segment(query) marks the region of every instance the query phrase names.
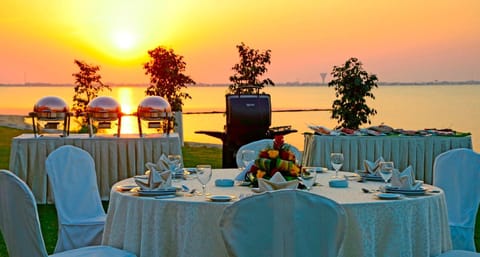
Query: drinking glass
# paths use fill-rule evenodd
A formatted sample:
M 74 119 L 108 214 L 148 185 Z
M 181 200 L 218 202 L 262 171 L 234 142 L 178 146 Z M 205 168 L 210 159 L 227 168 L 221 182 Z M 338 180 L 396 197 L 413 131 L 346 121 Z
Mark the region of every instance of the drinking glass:
M 242 160 L 242 166 L 239 168 L 243 170 L 250 164 L 250 163 L 256 159 L 256 155 L 254 150 L 250 150 L 246 149 L 240 152 L 241 162 Z
M 181 165 L 181 156 L 179 155 L 168 155 L 167 157 L 169 161 L 168 165 L 171 172 L 171 176 L 173 181 L 176 181 L 178 175 L 177 172 L 179 169 Z
M 343 153 L 331 153 L 330 158 L 330 160 L 331 164 L 335 171 L 335 175 L 334 178 L 339 178 L 338 173 L 338 172 L 343 165 L 344 159 Z
M 387 186 L 388 181 L 392 176 L 393 175 L 394 163 L 392 162 L 380 162 L 379 165 L 380 174 L 383 179 L 385 182 L 385 186 Z
M 201 183 L 202 187 L 202 193 L 203 195 L 207 195 L 206 190 L 206 184 L 210 181 L 212 174 L 212 172 L 211 165 L 207 165 L 201 164 L 203 165 L 197 165 L 196 168 L 196 173 L 198 181 Z
M 314 167 L 302 167 L 301 169 L 300 178 L 302 182 L 308 190 L 311 190 L 312 186 L 315 184 L 316 180 L 317 173 Z

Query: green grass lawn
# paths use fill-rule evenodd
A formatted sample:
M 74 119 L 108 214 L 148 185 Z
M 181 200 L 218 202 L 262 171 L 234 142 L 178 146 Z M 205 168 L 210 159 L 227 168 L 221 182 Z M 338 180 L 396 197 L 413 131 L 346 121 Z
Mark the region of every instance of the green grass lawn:
M 192 146 L 186 143 L 182 150 L 185 167 L 193 167 L 199 163 L 207 163 L 211 164 L 213 168 L 221 168 L 222 164 L 222 150 L 219 148 L 203 147 Z M 53 253 L 57 238 L 57 217 L 54 205 L 48 204 L 39 204 L 38 209 L 42 231 L 48 254 Z M 26 132 L 22 130 L 0 127 L 0 169 L 8 169 L 10 152 L 11 138 Z M 480 250 L 480 213 L 477 217 L 475 240 L 476 241 L 477 249 Z M 1 232 L 0 234 L 0 256 L 4 257 L 8 256 Z M 104 202 L 105 210 L 107 207 L 109 202 Z

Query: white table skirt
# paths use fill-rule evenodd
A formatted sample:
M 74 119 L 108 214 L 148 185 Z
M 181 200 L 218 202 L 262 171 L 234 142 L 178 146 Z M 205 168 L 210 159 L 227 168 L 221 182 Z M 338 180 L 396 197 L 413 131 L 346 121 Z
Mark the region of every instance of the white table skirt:
M 416 179 L 422 180 L 426 183 L 433 184 L 433 166 L 436 156 L 451 149 L 458 148 L 472 148 L 471 136 L 461 137 L 429 136 L 324 136 L 309 134 L 305 134 L 305 138 L 303 158 L 303 164 L 310 166 L 318 166 L 331 168 L 330 157 L 330 152 L 343 152 L 345 159 L 342 169 L 348 171 L 364 170 L 363 161 L 366 160 L 374 161 L 381 157 L 388 161 L 394 161 L 396 168 L 403 170 L 411 164 L 415 173 Z
M 86 134 L 72 134 L 68 137 L 50 136 L 44 136 L 35 138 L 33 134 L 23 134 L 12 139 L 9 165 L 9 169 L 27 183 L 32 190 L 37 202 L 40 203 L 53 202 L 48 183 L 45 167 L 45 161 L 48 155 L 57 148 L 63 145 L 71 145 L 79 147 L 90 153 L 95 161 L 95 165 L 97 176 L 97 182 L 102 200 L 108 200 L 111 186 L 118 181 L 138 174 L 142 174 L 146 169 L 144 165 L 145 162 L 156 162 L 162 153 L 169 154 L 181 154 L 181 146 L 178 134 L 174 133 L 169 135 L 149 135 L 141 139 L 138 135 L 122 135 L 121 137 L 97 135 L 91 138 Z
M 349 188 L 329 188 L 328 181 L 334 172 L 320 174 L 316 181 L 323 186 L 313 187 L 312 192 L 331 198 L 342 204 L 346 211 L 348 224 L 341 256 L 373 256 L 410 256 L 421 257 L 434 256 L 452 248 L 444 195 L 442 191 L 414 197 L 406 197 L 401 200 L 378 200 L 372 193 L 366 194 L 361 191 L 362 187 L 373 189 L 377 188 L 383 183 L 371 182 L 362 183 L 350 181 Z M 227 256 L 218 225 L 218 221 L 225 207 L 232 203 L 207 202 L 203 196 L 182 196 L 171 199 L 156 199 L 149 197 L 141 197 L 129 192 L 117 192 L 116 186 L 134 184 L 133 179 L 127 179 L 113 185 L 103 238 L 103 244 L 120 248 L 133 252 L 139 256 L 189 256 L 206 257 Z M 236 186 L 232 187 L 214 187 L 214 180 L 220 178 L 233 178 L 239 171 L 232 169 L 214 170 L 212 178 L 207 187 L 207 191 L 213 194 L 230 195 L 237 196 L 236 201 L 242 195 L 254 194 L 249 187 Z M 186 180 L 173 185 L 179 186 L 181 182 L 191 188 L 202 189 L 197 180 Z

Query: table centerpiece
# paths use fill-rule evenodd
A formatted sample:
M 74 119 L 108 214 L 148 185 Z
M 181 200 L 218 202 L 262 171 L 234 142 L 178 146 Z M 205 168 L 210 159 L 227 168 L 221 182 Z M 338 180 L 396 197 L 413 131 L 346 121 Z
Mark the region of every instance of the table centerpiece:
M 300 174 L 300 167 L 297 162 L 295 154 L 290 149 L 290 145 L 285 143 L 284 140 L 283 135 L 276 135 L 274 138 L 272 147 L 267 147 L 259 152 L 257 160 L 256 158 L 253 164 L 247 172 L 245 176 L 245 181 L 251 182 L 252 186 L 257 187 L 259 178 L 270 179 L 275 173 L 280 172 L 287 181 L 297 179 Z

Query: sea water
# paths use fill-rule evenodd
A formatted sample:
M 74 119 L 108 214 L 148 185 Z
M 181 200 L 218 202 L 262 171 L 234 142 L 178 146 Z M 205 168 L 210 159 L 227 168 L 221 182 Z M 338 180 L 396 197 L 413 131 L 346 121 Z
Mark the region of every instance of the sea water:
M 473 146 L 477 152 L 480 148 L 480 85 L 381 85 L 371 91 L 376 98 L 367 100 L 368 106 L 377 110 L 377 115 L 371 117 L 371 124 L 365 124 L 361 127 L 384 124 L 396 128 L 415 130 L 430 128 L 442 129 L 447 128 L 462 132 L 470 132 L 472 136 Z M 271 95 L 272 107 L 272 127 L 289 125 L 299 132 L 287 134 L 284 140 L 303 150 L 304 142 L 304 132 L 311 132 L 307 124 L 321 125 L 331 129 L 337 126 L 337 122 L 331 119 L 331 112 L 322 109 L 330 109 L 335 98 L 335 92 L 333 88 L 325 86 L 286 86 L 279 85 L 267 87 L 263 91 Z M 196 131 L 224 131 L 225 122 L 225 95 L 228 90 L 226 86 L 190 86 L 185 90 L 193 98 L 185 100 L 183 111 L 184 141 L 217 144 L 222 144 L 222 140 L 203 134 L 197 134 Z M 33 110 L 33 106 L 41 97 L 49 95 L 63 98 L 72 107 L 73 86 L 0 86 L 0 115 L 26 115 Z M 138 105 L 145 96 L 146 87 L 130 86 L 114 86 L 111 91 L 104 91 L 100 94 L 114 97 L 121 104 L 123 113 L 134 113 Z M 126 117 L 122 121 L 122 133 L 139 133 L 135 117 Z

